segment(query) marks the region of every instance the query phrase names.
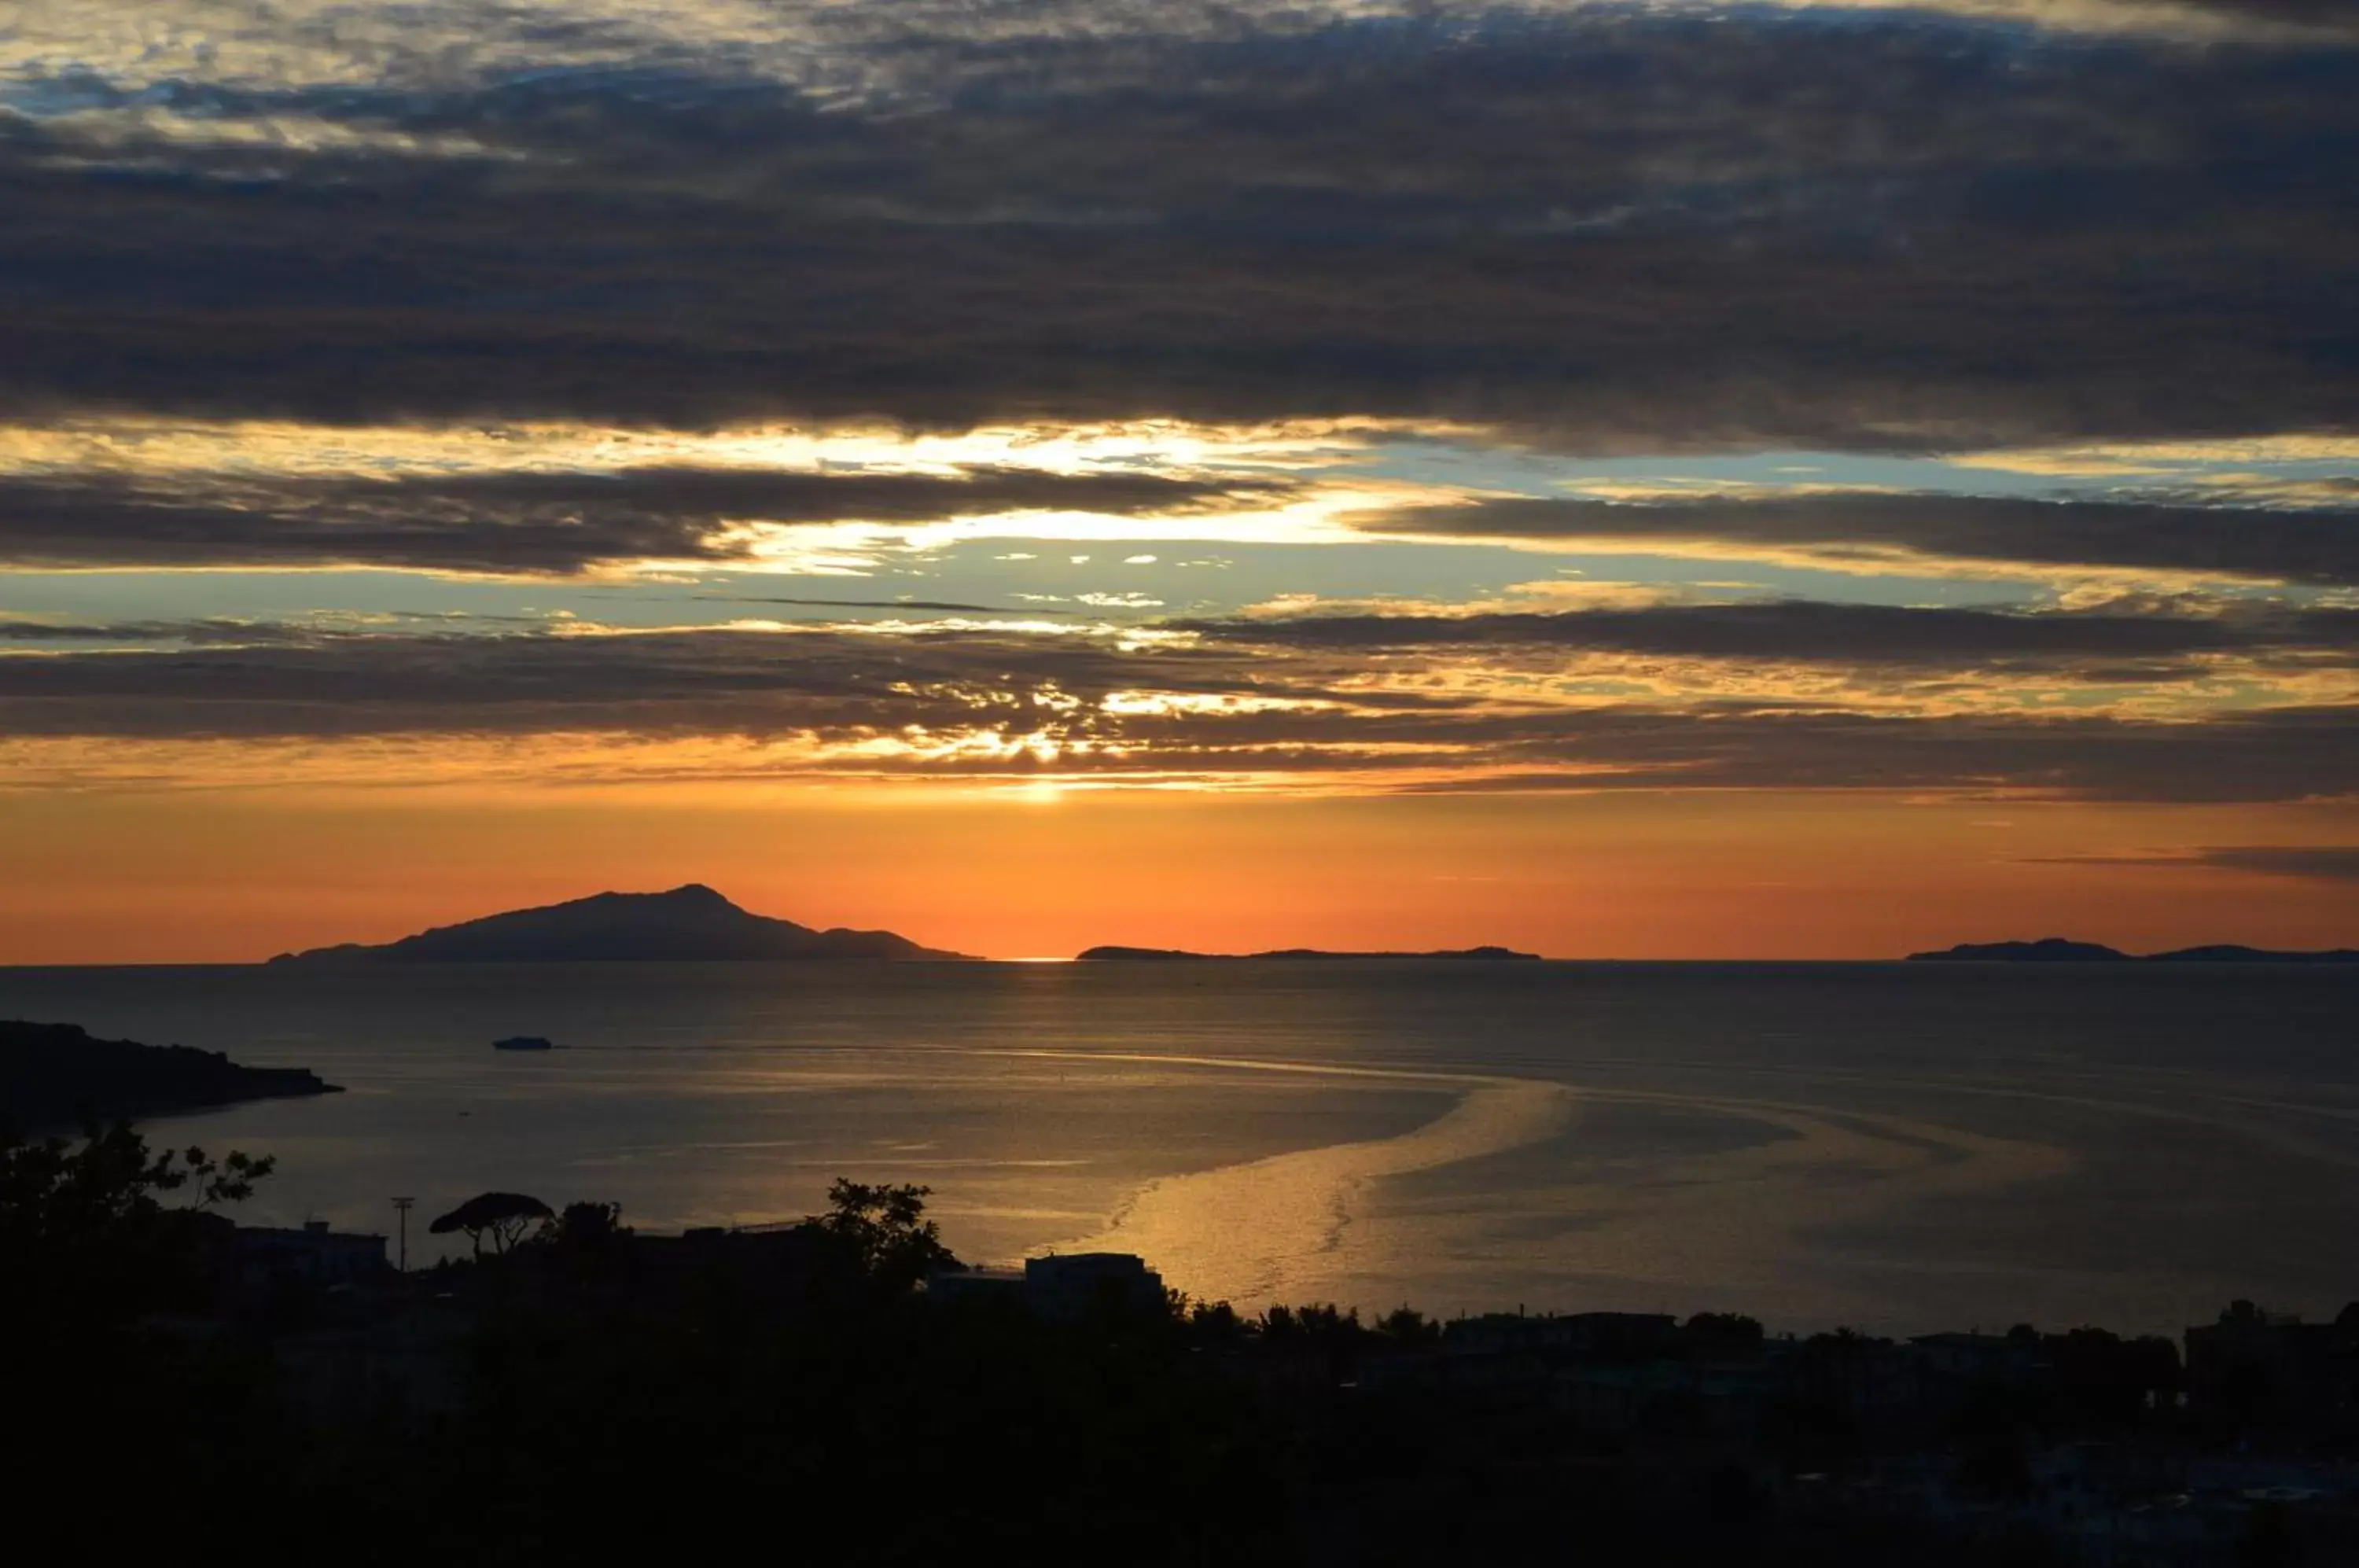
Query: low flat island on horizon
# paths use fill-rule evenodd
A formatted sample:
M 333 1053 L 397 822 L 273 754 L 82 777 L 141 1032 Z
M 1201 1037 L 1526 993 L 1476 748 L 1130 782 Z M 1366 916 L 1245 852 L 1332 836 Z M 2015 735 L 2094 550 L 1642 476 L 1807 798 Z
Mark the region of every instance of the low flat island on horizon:
M 891 931 L 818 929 L 749 912 L 707 885 L 691 883 L 660 892 L 603 892 L 552 905 L 511 910 L 436 928 L 382 944 L 345 943 L 278 954 L 268 962 L 278 966 L 397 964 L 801 961 L 984 962 L 973 955 L 929 948 Z M 2137 956 L 2104 944 L 2051 937 L 2032 941 L 1971 942 L 1905 954 L 1910 962 L 2160 963 L 2359 963 L 2359 949 L 2279 951 L 2214 942 Z M 1293 946 L 1238 953 L 1101 943 L 1078 952 L 1076 962 L 1538 961 L 1542 955 L 1498 944 L 1430 950 L 1343 950 Z
M 2310 951 L 2275 951 L 2232 943 L 2212 943 L 2137 955 L 2103 944 L 2052 937 L 2030 941 L 1959 943 L 1949 949 L 1908 953 L 1911 962 L 2234 964 L 2359 964 L 2359 949 L 2343 948 Z

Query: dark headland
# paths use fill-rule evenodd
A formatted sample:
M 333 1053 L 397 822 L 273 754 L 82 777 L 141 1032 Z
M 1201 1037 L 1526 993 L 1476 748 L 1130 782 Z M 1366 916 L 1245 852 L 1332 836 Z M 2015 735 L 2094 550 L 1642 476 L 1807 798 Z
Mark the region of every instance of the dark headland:
M 232 1062 L 224 1054 L 176 1045 L 150 1046 L 125 1040 L 96 1040 L 77 1025 L 0 1020 L 0 1125 L 21 1132 L 71 1125 L 83 1116 L 110 1119 L 207 1108 L 255 1099 L 303 1096 L 342 1092 L 306 1069 L 250 1068 Z
M 1345 952 L 1295 948 L 1241 954 L 1203 953 L 1190 951 L 1109 945 L 1090 947 L 1077 955 L 1079 961 L 1538 961 L 1540 955 L 1493 945 L 1465 949 L 1422 952 Z
M 276 964 L 451 963 L 612 963 L 812 960 L 924 961 L 965 960 L 969 955 L 929 948 L 889 931 L 814 928 L 748 912 L 709 887 L 693 884 L 658 893 L 605 893 L 547 907 L 511 911 L 425 931 L 378 946 L 351 943 L 280 955 L 269 962 Z
M 1909 962 L 2106 963 L 2196 963 L 2334 964 L 2359 963 L 2359 950 L 2273 951 L 2235 944 L 2209 944 L 2143 955 L 2130 953 L 2105 945 L 2051 937 L 2039 940 L 1958 944 L 1946 950 L 1909 953 Z

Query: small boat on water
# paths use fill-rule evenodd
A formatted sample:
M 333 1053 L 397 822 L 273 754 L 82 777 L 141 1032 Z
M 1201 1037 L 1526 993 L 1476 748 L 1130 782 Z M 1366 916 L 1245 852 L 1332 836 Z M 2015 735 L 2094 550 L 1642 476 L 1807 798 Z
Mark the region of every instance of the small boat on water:
M 541 1051 L 554 1049 L 553 1042 L 545 1037 L 520 1035 L 495 1040 L 493 1043 L 493 1049 L 499 1051 Z

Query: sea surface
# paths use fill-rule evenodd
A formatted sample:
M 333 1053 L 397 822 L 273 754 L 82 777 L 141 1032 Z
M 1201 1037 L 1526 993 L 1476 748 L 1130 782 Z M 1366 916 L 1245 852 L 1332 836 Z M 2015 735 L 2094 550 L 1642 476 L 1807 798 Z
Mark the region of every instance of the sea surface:
M 1182 1290 L 1240 1305 L 1330 1301 L 1368 1309 L 1747 1311 L 1779 1330 L 2104 1325 L 2173 1334 L 2241 1296 L 2317 1317 L 2359 1296 L 2359 969 L 2261 966 L 1243 963 L 1210 964 L 773 964 L 393 967 L 337 973 L 237 968 L 0 970 L 0 1017 L 76 1022 L 99 1034 L 224 1050 L 245 1063 L 312 1067 L 348 1093 L 155 1120 L 158 1140 L 276 1154 L 280 1167 L 245 1216 L 394 1232 L 393 1195 L 413 1195 L 412 1266 L 442 1250 L 423 1222 L 482 1189 L 620 1202 L 627 1223 L 652 1229 L 794 1218 L 818 1208 L 833 1176 L 928 1183 L 949 1244 L 975 1261 L 1092 1247 L 1140 1251 Z M 522 1032 L 559 1040 L 548 1054 L 495 1053 L 491 1040 Z

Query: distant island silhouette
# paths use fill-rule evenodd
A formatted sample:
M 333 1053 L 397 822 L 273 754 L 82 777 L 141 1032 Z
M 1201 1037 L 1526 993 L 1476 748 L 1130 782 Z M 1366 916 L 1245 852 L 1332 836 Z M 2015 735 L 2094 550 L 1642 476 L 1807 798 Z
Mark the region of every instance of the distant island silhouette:
M 1909 962 L 2104 963 L 2282 963 L 2334 964 L 2359 963 L 2359 950 L 2274 951 L 2236 944 L 2209 944 L 2142 955 L 2134 954 L 2103 944 L 2051 937 L 2034 941 L 2012 941 L 1985 943 L 1961 943 L 1946 950 L 1909 953 Z
M 331 965 L 369 964 L 772 961 L 789 960 L 952 961 L 971 955 L 928 948 L 890 931 L 813 928 L 746 911 L 710 887 L 692 884 L 658 893 L 606 892 L 560 904 L 506 912 L 424 931 L 384 944 L 349 943 L 277 955 L 272 964 Z
M 1347 952 L 1299 948 L 1265 951 L 1245 954 L 1205 953 L 1189 951 L 1101 944 L 1077 954 L 1078 961 L 1193 961 L 1197 962 L 1260 960 L 1279 961 L 1466 960 L 1484 961 L 1538 961 L 1540 955 L 1490 944 L 1466 949 L 1421 952 Z
M 255 1099 L 302 1096 L 342 1092 L 308 1070 L 246 1067 L 231 1062 L 225 1054 L 176 1045 L 155 1047 L 126 1040 L 99 1040 L 72 1024 L 0 1020 L 0 1126 L 24 1131 L 69 1127 L 84 1115 L 103 1120 L 207 1108 Z

